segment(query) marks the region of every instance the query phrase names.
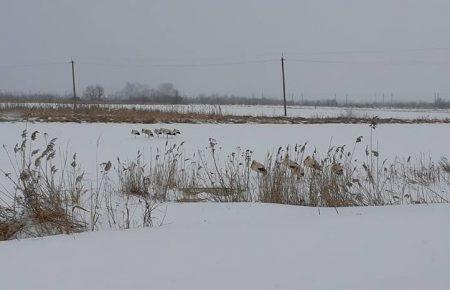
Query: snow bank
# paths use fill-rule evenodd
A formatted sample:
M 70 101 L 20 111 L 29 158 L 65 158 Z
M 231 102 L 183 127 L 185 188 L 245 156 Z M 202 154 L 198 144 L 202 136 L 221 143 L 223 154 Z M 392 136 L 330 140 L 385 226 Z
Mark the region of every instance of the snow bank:
M 0 243 L 0 289 L 109 289 L 343 289 L 347 290 L 374 289 L 450 289 L 449 271 L 450 265 L 450 206 L 446 204 L 426 206 L 364 208 L 347 208 L 339 210 L 339 214 L 333 209 L 321 209 L 320 216 L 317 209 L 310 208 L 261 204 L 208 204 L 169 204 L 165 225 L 157 228 L 112 232 L 97 232 Z

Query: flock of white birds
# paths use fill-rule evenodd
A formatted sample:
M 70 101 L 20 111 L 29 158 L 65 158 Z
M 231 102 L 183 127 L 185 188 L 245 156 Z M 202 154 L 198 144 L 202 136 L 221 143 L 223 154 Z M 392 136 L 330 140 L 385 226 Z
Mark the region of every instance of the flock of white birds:
M 136 136 L 145 135 L 148 137 L 161 136 L 167 136 L 165 137 L 171 136 L 175 136 L 181 134 L 180 130 L 176 129 L 159 128 L 153 130 L 144 128 L 140 131 L 133 129 L 131 130 L 131 134 Z

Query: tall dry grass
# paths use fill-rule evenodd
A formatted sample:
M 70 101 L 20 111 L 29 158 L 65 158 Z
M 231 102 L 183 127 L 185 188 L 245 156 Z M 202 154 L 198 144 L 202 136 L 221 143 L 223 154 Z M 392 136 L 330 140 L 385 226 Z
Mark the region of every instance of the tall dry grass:
M 34 104 L 26 103 L 0 103 L 0 121 L 5 120 L 25 120 L 45 122 L 110 122 L 119 123 L 123 122 L 130 123 L 156 123 L 160 122 L 169 123 L 233 123 L 237 124 L 246 123 L 277 124 L 302 124 L 347 123 L 354 124 L 359 123 L 370 124 L 372 118 L 365 116 L 356 116 L 350 113 L 335 117 L 320 116 L 308 117 L 253 116 L 249 115 L 232 115 L 223 113 L 221 106 L 210 106 L 206 105 L 201 107 L 169 105 L 162 106 L 154 105 L 127 105 L 105 104 L 78 104 L 75 106 L 71 104 L 39 103 Z M 418 118 L 409 120 L 398 118 L 379 118 L 378 123 L 399 124 L 404 124 L 415 123 L 419 124 L 440 123 L 450 123 L 450 118 L 442 119 Z
M 77 155 L 55 149 L 57 140 L 38 132 L 28 132 L 24 130 L 19 143 L 12 149 L 4 147 L 4 153 L 10 161 L 10 170 L 1 169 L 2 176 L 9 182 L 0 186 L 0 240 L 58 234 L 66 234 L 99 229 L 122 229 L 152 226 L 164 222 L 155 218 L 154 214 L 163 202 L 171 201 L 180 202 L 260 202 L 322 207 L 370 206 L 447 202 L 450 185 L 450 163 L 445 159 L 435 162 L 422 156 L 391 160 L 382 159 L 382 153 L 372 148 L 373 144 L 366 147 L 362 147 L 362 137 L 356 138 L 351 148 L 330 145 L 326 152 L 320 153 L 306 143 L 279 148 L 259 162 L 254 162 L 253 151 L 239 148 L 229 154 L 224 154 L 216 140 L 210 139 L 207 148 L 189 156 L 184 152 L 183 143 L 172 145 L 166 142 L 164 147 L 157 150 L 156 155 L 146 160 L 139 151 L 134 160 L 99 161 L 96 172 L 87 173 L 78 162 Z M 356 158 L 362 150 L 364 158 Z M 377 125 L 373 125 L 368 129 L 375 130 Z
M 154 221 L 152 214 L 159 204 L 147 191 L 136 192 L 137 184 L 143 177 L 139 175 L 140 165 L 136 166 L 120 173 L 118 182 L 113 182 L 110 177 L 113 166 L 111 162 L 100 163 L 95 179 L 86 180 L 86 174 L 77 161 L 77 153 L 70 156 L 67 152 L 56 150 L 56 138 L 50 139 L 47 134 L 41 134 L 37 131 L 30 133 L 24 130 L 21 136 L 21 140 L 11 151 L 3 145 L 4 153 L 10 162 L 10 170 L 0 169 L 1 173 L 7 184 L 1 184 L 0 191 L 0 240 L 29 237 L 35 237 L 59 234 L 67 234 L 104 228 L 119 229 L 143 226 L 152 226 Z M 122 170 L 119 163 L 118 170 Z

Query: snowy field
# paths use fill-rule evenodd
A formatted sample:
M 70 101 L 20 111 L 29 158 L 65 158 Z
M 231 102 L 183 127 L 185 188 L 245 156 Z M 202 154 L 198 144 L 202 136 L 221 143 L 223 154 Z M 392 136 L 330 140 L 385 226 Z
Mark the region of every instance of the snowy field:
M 288 117 L 295 117 L 316 118 L 333 117 L 359 117 L 370 118 L 376 116 L 383 118 L 394 118 L 410 120 L 413 119 L 434 119 L 441 120 L 450 118 L 450 110 L 444 109 L 395 109 L 383 108 L 381 109 L 371 108 L 321 107 L 303 106 L 288 106 Z M 102 107 L 123 108 L 145 110 L 152 110 L 173 111 L 185 113 L 207 113 L 242 116 L 284 116 L 284 110 L 282 106 L 222 105 L 127 105 L 121 105 L 103 104 Z M 19 104 L 24 106 L 43 107 L 47 107 L 64 106 L 59 104 L 37 103 L 29 103 L 25 104 Z M 10 103 L 2 103 L 0 108 L 12 104 Z M 70 107 L 73 105 L 65 105 Z
M 444 110 L 410 109 L 384 109 L 362 108 L 348 108 L 326 107 L 312 107 L 288 106 L 288 117 L 295 117 L 316 118 L 333 117 L 365 117 L 370 118 L 376 116 L 383 118 L 416 119 L 446 119 L 450 118 L 450 110 Z M 210 112 L 221 113 L 225 115 L 235 115 L 242 116 L 246 115 L 255 116 L 284 116 L 284 108 L 281 106 L 261 106 L 239 105 L 223 105 L 219 106 L 197 105 L 143 105 L 136 107 L 142 109 L 152 109 L 156 108 L 162 110 L 173 110 L 183 112 Z
M 167 289 L 341 289 L 393 289 L 449 289 L 450 247 L 450 205 L 444 204 L 381 207 L 320 208 L 253 203 L 167 203 L 160 205 L 154 213 L 156 227 L 117 231 L 106 230 L 72 235 L 0 242 L 0 290 L 21 289 Z M 355 158 L 365 158 L 364 150 L 369 144 L 371 130 L 367 124 L 350 125 L 336 124 L 305 125 L 255 124 L 164 124 L 42 123 L 4 122 L 0 125 L 0 143 L 12 152 L 16 143 L 20 143 L 22 130 L 41 132 L 37 142 L 43 142 L 43 133 L 48 133 L 48 139 L 58 138 L 56 149 L 71 155 L 76 152 L 87 178 L 93 180 L 98 163 L 117 160 L 134 160 L 139 150 L 145 159 L 150 160 L 165 146 L 184 142 L 183 148 L 186 157 L 206 150 L 211 137 L 217 141 L 221 158 L 239 150 L 252 149 L 254 159 L 263 160 L 267 153 L 275 153 L 280 146 L 308 143 L 307 155 L 316 150 L 323 156 L 331 145 L 345 145 L 350 152 L 357 137 L 364 136 L 355 153 Z M 380 160 L 387 159 L 393 163 L 397 157 L 403 162 L 411 155 L 414 159 L 439 161 L 442 157 L 449 156 L 450 124 L 386 124 L 378 126 L 373 132 L 373 145 L 380 153 Z M 165 139 L 130 135 L 131 129 L 154 128 L 178 128 L 183 134 Z M 7 171 L 11 162 L 3 151 L 0 155 L 0 167 Z M 0 184 L 6 181 L 1 175 Z
M 0 243 L 0 290 L 43 289 L 104 290 L 125 289 L 260 289 L 287 289 L 398 290 L 449 289 L 450 249 L 450 208 L 447 204 L 423 206 L 352 208 L 339 209 L 339 214 L 333 209 L 320 209 L 310 208 L 263 204 L 169 204 L 165 223 L 162 227 L 114 232 L 98 232 Z
M 77 153 L 78 159 L 83 168 L 93 173 L 98 163 L 109 161 L 115 161 L 119 156 L 121 160 L 135 160 L 138 151 L 142 152 L 144 159 L 148 160 L 155 156 L 158 148 L 164 148 L 166 141 L 170 144 L 179 144 L 183 142 L 185 156 L 189 157 L 200 150 L 205 151 L 209 143 L 209 138 L 215 138 L 220 148 L 220 153 L 223 158 L 240 148 L 243 152 L 247 149 L 252 150 L 254 159 L 263 160 L 267 153 L 274 153 L 281 146 L 300 144 L 308 142 L 307 149 L 310 154 L 315 148 L 320 154 L 325 154 L 330 145 L 346 145 L 348 150 L 352 149 L 358 136 L 363 136 L 363 140 L 358 146 L 354 156 L 365 159 L 364 148 L 369 145 L 370 135 L 369 126 L 364 124 L 322 124 L 316 125 L 258 124 L 150 124 L 152 125 L 101 123 L 90 124 L 84 123 L 41 123 L 5 122 L 0 124 L 0 144 L 5 145 L 12 151 L 15 144 L 21 142 L 20 134 L 26 127 L 30 133 L 36 130 L 42 133 L 47 132 L 49 139 L 58 138 L 57 145 L 61 151 L 70 154 Z M 387 124 L 378 126 L 373 133 L 373 147 L 379 151 L 381 160 L 387 158 L 390 162 L 397 158 L 404 160 L 410 157 L 438 161 L 443 157 L 449 157 L 450 129 L 450 124 Z M 160 127 L 175 128 L 180 130 L 181 134 L 174 138 L 149 138 L 142 136 L 135 137 L 129 133 L 134 129 L 148 128 L 152 129 Z M 9 161 L 6 155 L 3 151 L 0 155 L 0 166 L 8 169 Z

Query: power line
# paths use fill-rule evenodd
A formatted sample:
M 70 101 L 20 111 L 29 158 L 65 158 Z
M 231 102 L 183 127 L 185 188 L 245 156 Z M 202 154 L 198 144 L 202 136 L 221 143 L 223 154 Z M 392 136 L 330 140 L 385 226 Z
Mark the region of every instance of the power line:
M 141 68 L 149 67 L 172 68 L 186 68 L 226 66 L 230 66 L 250 64 L 255 64 L 274 63 L 279 61 L 279 59 L 267 59 L 263 60 L 249 60 L 225 62 L 201 63 L 185 63 L 173 64 L 151 63 L 129 63 L 85 62 L 84 61 L 78 62 L 80 64 L 96 66 L 123 67 L 143 67 Z M 317 58 L 288 58 L 284 57 L 285 61 L 309 63 L 330 64 L 362 65 L 374 65 L 397 66 L 434 65 L 432 66 L 441 65 L 446 65 L 450 64 L 450 60 L 430 61 L 421 60 L 399 61 L 388 61 L 366 60 L 337 60 Z
M 400 61 L 396 62 L 380 61 L 365 60 L 361 61 L 334 60 L 324 59 L 304 59 L 288 58 L 287 61 L 310 63 L 334 64 L 360 65 L 375 65 L 398 66 L 404 66 L 427 65 L 446 65 L 450 64 L 450 60 L 432 61 L 413 60 L 409 61 Z
M 213 62 L 228 62 L 239 61 L 245 59 L 251 58 L 255 60 L 278 59 L 277 56 L 276 58 L 277 53 L 269 53 L 252 53 L 250 57 L 248 54 L 232 55 L 212 56 L 190 57 L 175 57 L 164 57 L 152 56 L 148 57 L 124 56 L 107 57 L 103 56 L 85 56 L 81 57 L 84 61 L 103 62 L 117 62 L 152 63 L 175 63 L 179 62 L 190 63 L 200 63 L 204 62 L 208 63 Z
M 450 51 L 450 47 L 433 47 L 429 48 L 405 48 L 401 49 L 371 50 L 347 50 L 325 51 L 299 51 L 295 52 L 295 51 L 288 52 L 288 54 L 293 55 L 309 55 L 332 54 L 382 54 L 395 53 L 416 52 L 439 51 Z
M 274 63 L 279 61 L 279 59 L 258 59 L 256 60 L 245 60 L 222 62 L 187 63 L 123 63 L 87 61 L 78 61 L 77 63 L 81 65 L 99 66 L 123 68 L 130 67 L 144 68 L 148 67 L 165 68 L 190 68 L 213 67 L 227 66 L 246 65 L 257 64 Z M 300 62 L 307 63 L 330 64 L 361 65 L 375 65 L 398 66 L 432 65 L 446 65 L 450 64 L 450 59 L 430 61 L 422 60 L 396 61 L 359 60 L 338 60 L 319 58 L 285 58 L 285 62 Z M 44 62 L 40 63 L 16 64 L 0 64 L 0 69 L 30 69 L 47 66 L 66 64 L 68 62 Z
M 97 66 L 122 67 L 143 67 L 143 68 L 147 67 L 178 68 L 201 67 L 229 66 L 249 64 L 260 64 L 274 62 L 279 61 L 275 59 L 267 59 L 265 60 L 253 60 L 241 61 L 225 62 L 203 63 L 188 63 L 172 64 L 150 63 L 139 63 L 141 64 L 133 63 L 118 63 L 94 62 L 80 61 L 79 64 Z
M 246 58 L 247 55 L 212 56 L 189 58 L 171 58 L 163 57 L 165 58 L 155 57 L 116 57 L 112 58 L 108 57 L 82 57 L 86 60 L 94 60 L 93 62 L 97 61 L 109 63 L 119 60 L 127 62 L 131 61 L 138 62 L 144 62 L 148 63 L 157 62 L 193 62 L 191 63 L 200 62 L 223 62 L 221 61 L 228 62 L 228 60 L 234 60 Z M 336 50 L 322 51 L 318 50 L 314 51 L 289 51 L 284 54 L 291 55 L 316 55 L 339 54 L 379 54 L 394 53 L 415 52 L 438 51 L 446 51 L 450 52 L 450 47 L 433 47 L 425 48 L 409 48 L 377 50 L 376 49 L 370 50 Z M 279 53 L 275 52 L 268 52 L 264 53 L 255 53 L 251 56 L 262 59 L 269 58 L 273 61 L 279 61 L 279 59 L 271 58 Z M 239 63 L 246 61 L 235 61 Z
M 38 63 L 20 64 L 7 64 L 1 65 L 0 63 L 0 69 L 7 69 L 26 68 L 31 68 L 56 65 L 66 64 L 68 62 L 46 62 L 44 63 Z

